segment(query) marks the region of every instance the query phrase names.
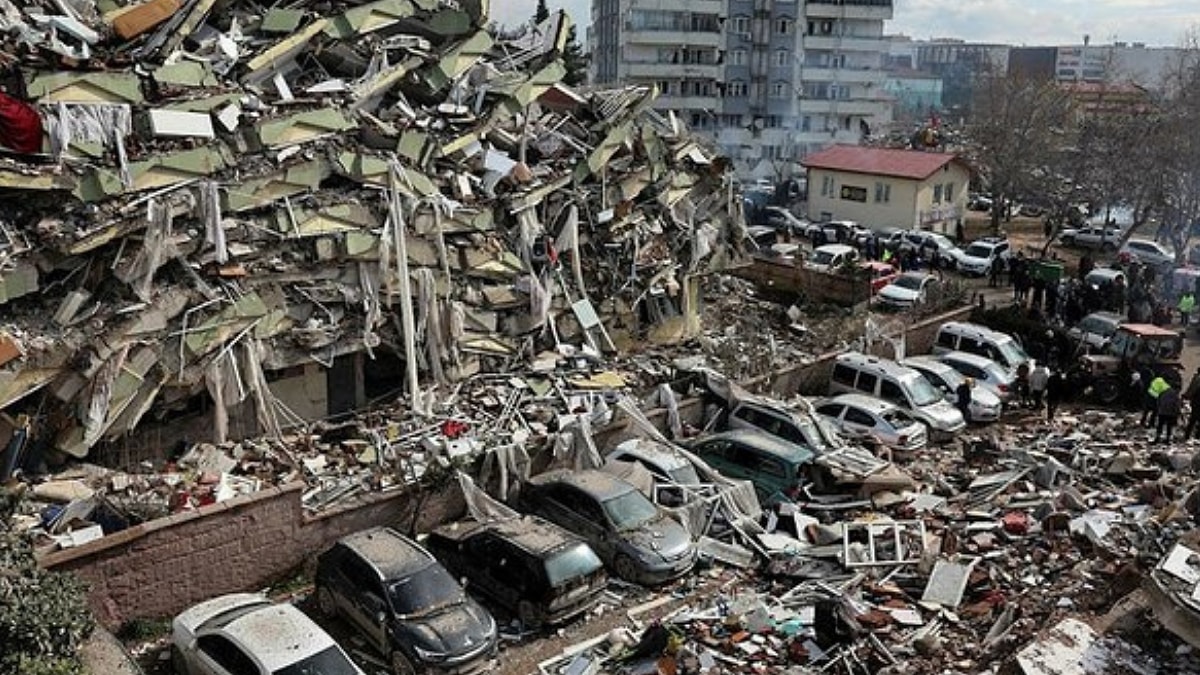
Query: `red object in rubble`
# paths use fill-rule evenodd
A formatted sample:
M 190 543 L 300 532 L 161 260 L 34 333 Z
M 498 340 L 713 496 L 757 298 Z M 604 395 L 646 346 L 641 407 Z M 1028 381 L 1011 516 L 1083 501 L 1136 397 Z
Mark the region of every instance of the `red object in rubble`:
M 43 127 L 41 119 L 34 107 L 0 91 L 0 144 L 17 152 L 24 153 L 40 153 L 42 146 Z
M 446 437 L 450 439 L 457 439 L 467 432 L 468 427 L 465 423 L 455 420 L 446 420 L 441 425 L 441 433 Z
M 1023 512 L 1016 511 L 1007 513 L 1003 516 L 1002 521 L 1004 529 L 1011 534 L 1022 535 L 1027 533 L 1030 524 L 1028 515 Z

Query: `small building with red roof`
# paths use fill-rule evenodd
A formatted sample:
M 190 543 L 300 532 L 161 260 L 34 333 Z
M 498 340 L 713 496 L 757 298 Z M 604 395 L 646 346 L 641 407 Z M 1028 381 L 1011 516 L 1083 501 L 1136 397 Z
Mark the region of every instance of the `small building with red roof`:
M 925 229 L 953 235 L 958 222 L 965 212 L 971 171 L 967 163 L 953 154 L 912 150 L 837 145 L 807 156 L 802 162 L 808 171 L 808 215 L 811 220 L 852 220 L 874 229 L 892 227 Z

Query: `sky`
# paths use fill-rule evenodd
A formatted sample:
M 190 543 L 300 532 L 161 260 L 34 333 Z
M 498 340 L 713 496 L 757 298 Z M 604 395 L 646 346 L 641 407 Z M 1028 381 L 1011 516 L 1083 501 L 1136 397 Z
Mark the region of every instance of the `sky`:
M 919 39 L 951 37 L 973 42 L 989 42 L 1036 46 L 1082 43 L 1084 35 L 1090 35 L 1092 44 L 1108 44 L 1114 41 L 1143 42 L 1150 46 L 1182 46 L 1190 31 L 1200 33 L 1200 3 L 1196 0 L 895 0 L 894 19 L 884 25 L 888 34 L 900 33 Z M 490 0 L 493 19 L 504 25 L 517 25 L 532 16 L 537 0 Z M 548 0 L 550 9 L 564 8 L 580 27 L 579 36 L 582 42 L 585 35 L 583 28 L 590 22 L 590 0 Z

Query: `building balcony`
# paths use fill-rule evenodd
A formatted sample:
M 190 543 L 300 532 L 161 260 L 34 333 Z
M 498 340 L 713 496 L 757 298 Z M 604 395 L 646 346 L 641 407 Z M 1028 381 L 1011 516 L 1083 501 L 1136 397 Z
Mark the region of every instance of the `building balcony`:
M 666 31 L 660 30 L 639 30 L 627 29 L 622 32 L 623 41 L 628 44 L 649 45 L 657 45 L 675 48 L 694 47 L 702 47 L 719 48 L 723 46 L 723 35 L 717 32 Z
M 867 69 L 811 67 L 806 66 L 801 68 L 800 73 L 801 80 L 805 83 L 816 82 L 833 82 L 849 84 L 865 84 L 869 83 L 880 84 L 885 80 L 885 74 L 882 70 L 874 69 Z
M 803 48 L 807 50 L 816 50 L 846 52 L 857 52 L 886 53 L 888 49 L 888 42 L 882 38 L 877 38 L 842 36 L 825 36 L 805 35 L 803 39 Z
M 718 105 L 719 99 L 712 96 L 683 96 L 675 95 L 669 96 L 663 95 L 656 99 L 653 107 L 659 110 L 686 111 L 701 110 L 712 112 Z
M 876 115 L 884 113 L 888 104 L 884 101 L 853 99 L 844 100 L 810 99 L 805 98 L 798 101 L 798 106 L 800 114 L 826 114 L 849 115 Z
M 722 0 L 689 0 L 686 4 L 686 11 L 695 14 L 714 14 L 724 16 L 726 12 L 726 2 Z M 664 10 L 661 0 L 630 0 L 628 10 Z
M 848 2 L 840 3 L 835 0 L 808 0 L 805 4 L 805 16 L 809 18 L 889 20 L 894 16 L 893 2 L 856 3 Z
M 716 65 L 708 65 L 660 63 L 635 63 L 625 63 L 625 76 L 629 78 L 636 78 L 660 80 L 665 79 L 720 79 L 722 66 Z

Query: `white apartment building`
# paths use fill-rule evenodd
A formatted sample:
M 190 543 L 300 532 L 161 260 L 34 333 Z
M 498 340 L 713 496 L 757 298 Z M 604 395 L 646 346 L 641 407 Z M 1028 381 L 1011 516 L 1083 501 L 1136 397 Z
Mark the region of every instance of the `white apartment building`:
M 858 143 L 865 133 L 877 131 L 891 121 L 892 99 L 885 93 L 883 63 L 888 46 L 883 23 L 893 17 L 893 0 L 592 0 L 591 51 L 591 81 L 598 84 L 654 84 L 661 92 L 656 108 L 674 111 L 694 129 L 712 137 L 735 162 L 739 173 L 746 178 L 801 176 L 800 158 L 834 144 Z

